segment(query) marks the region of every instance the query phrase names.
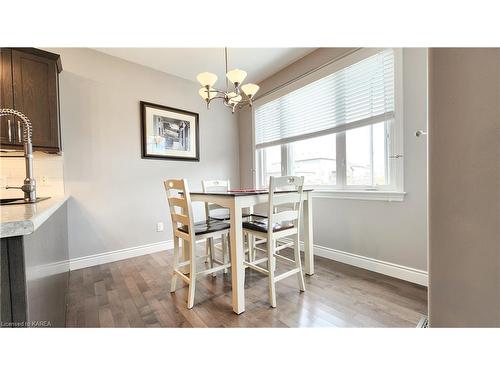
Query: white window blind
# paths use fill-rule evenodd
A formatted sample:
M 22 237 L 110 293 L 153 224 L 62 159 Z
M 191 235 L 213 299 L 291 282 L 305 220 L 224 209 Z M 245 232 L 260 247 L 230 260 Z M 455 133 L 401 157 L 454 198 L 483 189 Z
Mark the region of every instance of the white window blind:
M 380 52 L 321 79 L 256 108 L 255 113 L 255 143 L 258 148 L 281 144 L 347 130 L 388 120 L 394 117 L 394 50 L 388 49 Z

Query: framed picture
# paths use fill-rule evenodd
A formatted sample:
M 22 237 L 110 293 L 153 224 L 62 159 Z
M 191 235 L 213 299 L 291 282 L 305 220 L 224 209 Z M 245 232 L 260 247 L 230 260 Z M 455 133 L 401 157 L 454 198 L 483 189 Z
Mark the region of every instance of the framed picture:
M 151 103 L 140 101 L 141 111 L 142 154 L 142 158 L 169 159 L 191 161 L 199 161 L 199 114 L 195 113 Z

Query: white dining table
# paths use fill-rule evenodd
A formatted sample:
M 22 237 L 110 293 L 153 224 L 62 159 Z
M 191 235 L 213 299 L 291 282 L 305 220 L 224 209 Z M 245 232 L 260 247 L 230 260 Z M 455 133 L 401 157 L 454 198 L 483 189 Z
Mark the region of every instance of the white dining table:
M 256 191 L 234 192 L 190 192 L 192 201 L 206 202 L 216 204 L 222 207 L 230 209 L 230 238 L 232 290 L 232 306 L 235 313 L 239 314 L 245 312 L 244 280 L 245 276 L 244 257 L 242 223 L 242 217 L 243 209 L 252 208 L 257 205 L 268 202 L 269 196 L 268 192 L 264 191 Z M 312 190 L 304 190 L 302 194 L 303 206 L 302 210 L 303 216 L 303 246 L 305 257 L 305 261 L 304 270 L 306 275 L 314 275 L 313 243 L 312 208 Z

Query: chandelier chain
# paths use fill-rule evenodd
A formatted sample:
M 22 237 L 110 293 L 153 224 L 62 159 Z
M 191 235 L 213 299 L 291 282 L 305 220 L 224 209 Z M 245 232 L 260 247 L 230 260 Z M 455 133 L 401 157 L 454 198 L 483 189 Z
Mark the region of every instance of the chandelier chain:
M 228 80 L 227 76 L 228 70 L 228 54 L 227 47 L 225 47 L 225 74 L 226 74 L 225 78 L 226 88 L 226 93 L 228 90 Z

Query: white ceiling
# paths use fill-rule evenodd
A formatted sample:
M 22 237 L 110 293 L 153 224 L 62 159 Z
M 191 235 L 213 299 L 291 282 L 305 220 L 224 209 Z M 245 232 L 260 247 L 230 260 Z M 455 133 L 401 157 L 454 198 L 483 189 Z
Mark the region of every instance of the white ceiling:
M 218 78 L 217 87 L 223 87 L 225 73 L 224 48 L 96 48 L 98 51 L 186 79 L 196 81 L 196 74 L 207 71 L 217 74 Z M 272 75 L 293 62 L 313 51 L 315 48 L 228 48 L 228 70 L 236 68 L 244 70 L 248 73 L 246 82 L 257 83 Z

